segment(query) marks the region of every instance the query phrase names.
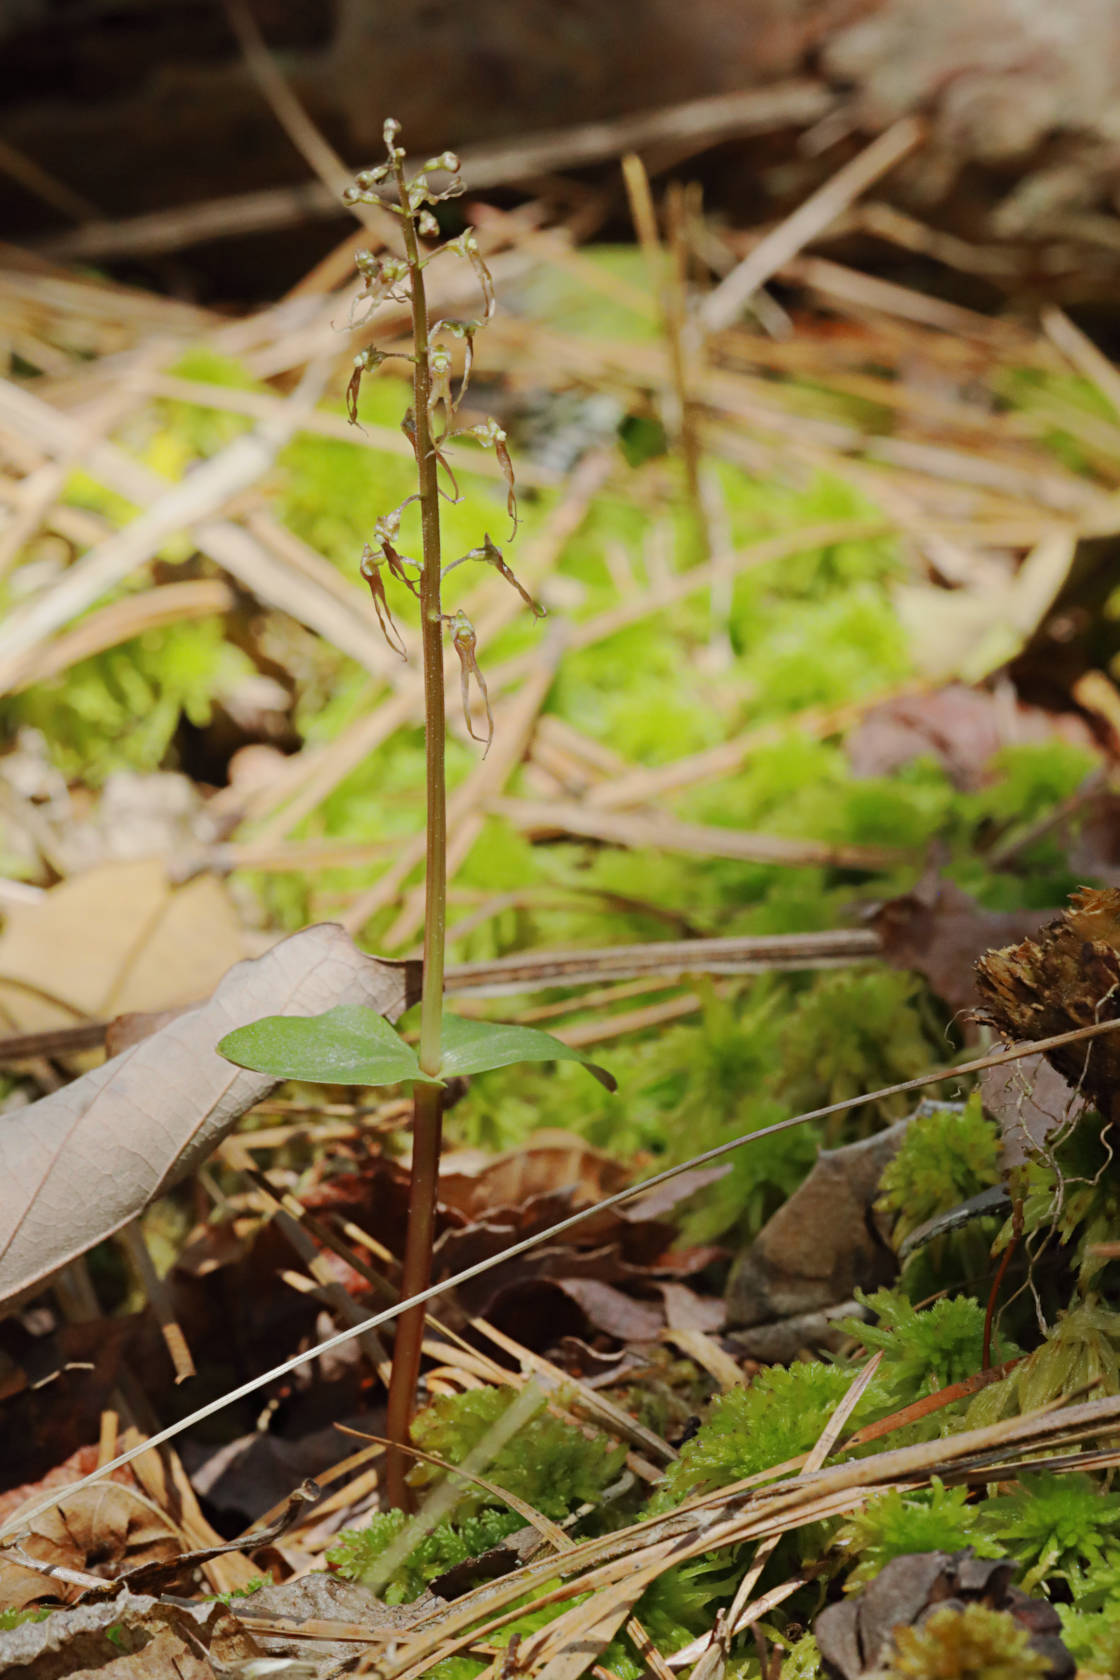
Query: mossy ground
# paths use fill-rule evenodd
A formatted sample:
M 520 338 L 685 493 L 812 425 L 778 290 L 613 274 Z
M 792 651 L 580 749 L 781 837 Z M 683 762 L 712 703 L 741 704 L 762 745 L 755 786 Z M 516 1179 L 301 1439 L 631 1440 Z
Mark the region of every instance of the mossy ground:
M 911 888 L 935 845 L 947 875 L 991 908 L 1052 907 L 1078 882 L 1052 835 L 1023 848 L 1012 870 L 991 866 L 989 842 L 1051 814 L 1093 768 L 1091 755 L 1060 740 L 1005 750 L 978 791 L 961 792 L 933 756 L 885 776 L 856 777 L 838 738 L 815 739 L 798 727 L 801 711 L 868 699 L 916 676 L 891 593 L 906 571 L 898 543 L 884 536 L 816 545 L 738 573 L 725 599 L 707 589 L 563 657 L 545 709 L 636 766 L 659 766 L 765 724 L 778 732 L 730 773 L 676 795 L 672 814 L 688 821 L 820 842 L 897 848 L 907 860 L 878 872 L 754 863 L 563 841 L 539 847 L 494 815 L 454 879 L 464 907 L 516 887 L 520 898 L 457 940 L 453 960 L 480 960 L 536 946 L 627 943 L 684 931 L 705 934 L 809 932 L 841 926 L 860 904 Z M 570 1069 L 516 1069 L 480 1076 L 449 1117 L 451 1141 L 506 1148 L 557 1125 L 617 1154 L 666 1164 L 790 1113 L 911 1077 L 952 1058 L 960 1045 L 946 1011 L 919 979 L 870 966 L 707 985 L 693 1018 L 620 1039 L 609 1054 L 622 1094 L 612 1099 Z M 871 1298 L 878 1320 L 846 1359 L 773 1371 L 718 1403 L 656 1497 L 658 1509 L 786 1459 L 811 1446 L 869 1350 L 885 1357 L 859 1418 L 881 1416 L 979 1368 L 985 1302 L 968 1288 L 976 1244 L 949 1242 L 904 1275 L 898 1291 Z M 795 1559 L 827 1568 L 778 1619 L 806 1622 L 839 1572 L 852 1587 L 886 1559 L 934 1542 L 1009 1554 L 1063 1598 L 1069 1643 L 1086 1662 L 1115 1655 L 1120 1624 L 1120 1550 L 1113 1496 L 1100 1482 L 1069 1476 L 1027 1503 L 1019 1492 L 981 1500 L 956 1487 L 885 1495 L 849 1524 L 807 1530 L 791 1544 Z M 96 788 L 114 768 L 173 768 L 180 720 L 204 727 L 217 697 L 255 666 L 213 618 L 150 632 L 4 702 L 3 730 L 39 729 L 59 770 Z M 1087 1133 L 1069 1144 L 1079 1162 L 1031 1167 L 1027 1232 L 1055 1229 L 1080 1270 L 1079 1339 L 1032 1331 L 1031 1362 L 980 1407 L 1018 1410 L 1085 1380 L 1118 1387 L 1116 1317 L 1088 1243 L 1115 1229 L 1113 1195 Z M 624 421 L 617 467 L 554 567 L 566 618 L 578 626 L 619 603 L 619 553 L 639 595 L 658 565 L 694 560 L 674 462 L 636 444 Z M 277 516 L 349 577 L 376 516 L 409 493 L 410 463 L 362 445 L 304 434 L 283 452 L 274 475 Z M 897 1104 L 861 1108 L 831 1127 L 790 1131 L 733 1156 L 730 1173 L 684 1216 L 685 1236 L 743 1246 L 804 1177 L 820 1143 L 843 1144 L 904 1110 Z M 293 834 L 395 842 L 422 826 L 423 741 L 419 728 L 399 730 L 325 798 Z M 974 1105 L 964 1116 L 937 1115 L 914 1138 L 883 1185 L 887 1205 L 910 1228 L 995 1178 L 994 1134 Z M 876 508 L 838 477 L 797 471 L 777 483 L 721 461 L 711 468 L 735 549 L 782 532 L 875 516 Z M 377 704 L 384 691 L 356 664 L 302 632 L 271 624 L 269 648 L 286 658 L 295 689 L 294 726 L 305 743 L 328 743 Z M 557 1423 L 549 1440 L 524 1441 L 489 1475 L 556 1519 L 602 1492 L 614 1460 L 601 1443 Z M 169 483 L 245 429 L 247 419 L 176 399 L 151 405 L 123 441 Z M 652 1637 L 667 1652 L 706 1630 L 745 1561 L 722 1555 L 664 1576 L 640 1607 Z M 241 872 L 238 884 L 268 924 L 284 929 L 325 915 L 369 883 L 369 870 L 327 869 L 314 877 Z M 393 1590 L 411 1597 L 433 1574 L 510 1532 L 510 1515 L 474 1498 L 409 1560 Z M 464 450 L 463 503 L 445 508 L 447 550 L 464 550 L 504 519 L 504 487 L 473 472 Z M 565 289 L 548 304 L 567 329 L 646 340 L 650 330 L 615 303 L 577 310 Z M 1008 376 L 1007 401 L 1098 409 L 1079 382 Z M 470 1407 L 498 1405 L 469 1396 L 426 1415 L 438 1451 L 455 1463 L 466 1449 Z M 397 381 L 368 379 L 361 395 L 365 422 L 396 428 L 403 404 Z M 179 376 L 236 387 L 254 384 L 237 366 L 200 350 L 179 362 Z M 482 649 L 484 670 L 535 646 L 538 627 L 521 619 Z M 130 510 L 76 472 L 66 500 L 112 521 Z M 522 496 L 523 551 L 544 529 L 560 492 L 540 489 Z M 385 1521 L 339 1548 L 338 1565 L 361 1577 L 361 1558 L 392 1536 Z M 477 763 L 474 746 L 456 740 L 447 767 L 453 789 Z M 1054 449 L 1078 471 L 1087 463 L 1075 435 L 1055 422 Z M 807 1680 L 818 1672 L 811 1639 L 799 1642 L 787 1668 Z M 618 1640 L 604 1660 L 624 1680 L 640 1672 L 632 1653 Z M 440 1666 L 444 1680 L 468 1680 L 486 1665 L 462 1656 Z M 197 564 L 185 537 L 166 544 L 161 565 Z M 381 949 L 393 915 L 383 911 L 363 931 L 368 948 Z M 960 1427 L 964 1406 L 938 1416 L 931 1429 Z M 750 1654 L 733 1662 L 744 1680 L 758 1671 Z M 940 1290 L 955 1295 L 916 1312 L 917 1302 Z

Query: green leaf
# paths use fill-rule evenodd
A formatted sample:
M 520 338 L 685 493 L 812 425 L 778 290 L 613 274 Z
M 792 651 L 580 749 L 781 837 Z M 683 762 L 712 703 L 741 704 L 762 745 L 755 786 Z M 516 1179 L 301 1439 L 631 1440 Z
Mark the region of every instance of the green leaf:
M 416 1053 L 380 1014 L 364 1006 L 339 1006 L 315 1016 L 270 1016 L 228 1034 L 217 1046 L 220 1053 L 235 1064 L 282 1078 L 315 1083 L 376 1086 L 412 1082 L 438 1084 L 453 1076 L 481 1072 L 518 1063 L 566 1060 L 581 1064 L 611 1092 L 618 1088 L 612 1075 L 551 1035 L 537 1029 L 444 1016 L 441 1029 L 441 1079 L 432 1079 L 421 1072 Z
M 611 1092 L 617 1091 L 617 1082 L 605 1068 L 584 1059 L 576 1050 L 549 1034 L 534 1028 L 468 1019 L 444 1015 L 441 1027 L 441 1074 L 445 1077 L 483 1072 L 519 1063 L 567 1060 L 579 1063 Z
M 378 1086 L 405 1082 L 442 1083 L 421 1073 L 415 1051 L 403 1041 L 382 1015 L 365 1006 L 339 1006 L 315 1016 L 269 1016 L 229 1034 L 217 1045 L 220 1053 L 235 1064 L 282 1078 L 317 1083 Z

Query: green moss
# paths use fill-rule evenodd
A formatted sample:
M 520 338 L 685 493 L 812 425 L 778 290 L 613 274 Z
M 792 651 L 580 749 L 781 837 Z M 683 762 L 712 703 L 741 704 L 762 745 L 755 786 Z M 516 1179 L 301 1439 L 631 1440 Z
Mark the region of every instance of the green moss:
M 254 1576 L 242 1586 L 220 1593 L 203 1595 L 203 1602 L 217 1602 L 229 1605 L 234 1601 L 251 1597 L 263 1588 L 273 1584 L 271 1577 Z
M 1110 1601 L 1106 1608 L 1095 1610 L 1069 1605 L 1059 1606 L 1063 1641 L 1080 1666 L 1102 1676 L 1120 1675 L 1120 1597 Z
M 595 1502 L 617 1476 L 625 1459 L 625 1450 L 592 1430 L 586 1435 L 582 1429 L 544 1411 L 534 1416 L 500 1452 L 485 1472 L 486 1477 L 554 1520 L 561 1520 L 582 1502 Z M 460 1464 L 512 1402 L 514 1390 L 485 1387 L 438 1399 L 416 1416 L 412 1434 L 417 1446 L 452 1464 Z M 465 1490 L 458 1512 L 479 1510 L 487 1497 L 476 1490 Z M 441 1473 L 421 1465 L 412 1477 L 421 1487 Z
M 915 977 L 886 970 L 854 969 L 820 974 L 778 1033 L 778 1063 L 783 1071 L 777 1082 L 778 1092 L 794 1112 L 846 1100 L 862 1092 L 906 1081 L 927 1070 L 933 1058 L 931 1039 L 917 1004 L 922 989 Z M 849 1137 L 869 1117 L 896 1118 L 910 1107 L 913 1099 L 905 1094 L 880 1101 L 871 1111 L 857 1109 L 840 1124 Z
M 50 1608 L 35 1607 L 24 1609 L 0 1609 L 0 1632 L 9 1631 L 29 1622 L 39 1622 L 48 1618 L 56 1607 Z
M 1120 1315 L 1098 1305 L 1093 1299 L 1076 1299 L 1059 1317 L 1038 1346 L 1000 1382 L 981 1391 L 969 1404 L 966 1427 L 980 1427 L 1012 1415 L 1034 1411 L 1064 1397 L 1091 1391 L 1097 1396 L 1120 1393 Z
M 820 1680 L 823 1673 L 822 1661 L 816 1641 L 811 1634 L 807 1633 L 797 1640 L 783 1657 L 781 1672 L 782 1680 Z
M 1120 1532 L 1120 1494 L 1106 1493 L 1095 1479 L 1083 1473 L 1020 1475 L 1018 1491 L 987 1500 L 982 1517 L 984 1527 L 1027 1571 L 1020 1584 L 1029 1591 L 1042 1582 L 1065 1581 L 1077 1603 L 1093 1566 L 1104 1564 L 1106 1549 L 1115 1549 Z
M 935 1611 L 918 1627 L 902 1627 L 895 1630 L 895 1651 L 884 1672 L 890 1680 L 1044 1680 L 1050 1672 L 1049 1658 L 1031 1649 L 1028 1631 L 1009 1614 L 973 1602 L 962 1609 L 943 1608 Z
M 1120 1224 L 1120 1176 L 1113 1171 L 1114 1149 L 1106 1127 L 1090 1110 L 1057 1142 L 1033 1157 L 1028 1167 L 1023 1217 L 1025 1231 L 1031 1235 L 1053 1232 L 1071 1249 L 1081 1289 L 1097 1284 L 1108 1262 L 1095 1252 L 1095 1246 L 1113 1239 Z M 1002 1236 L 1005 1241 L 1010 1234 L 1010 1223 Z
M 879 1379 L 890 1388 L 899 1407 L 975 1375 L 983 1368 L 983 1340 L 985 1307 L 970 1295 L 943 1296 L 919 1312 L 901 1291 L 883 1288 L 868 1296 L 857 1290 L 857 1297 L 875 1314 L 878 1322 L 871 1326 L 852 1319 L 845 1326 L 869 1351 L 883 1350 Z M 1007 1352 L 1012 1358 L 1018 1349 Z
M 667 1657 L 711 1629 L 715 1607 L 721 1601 L 726 1602 L 734 1591 L 738 1578 L 733 1562 L 726 1553 L 716 1555 L 668 1570 L 656 1579 L 640 1598 L 635 1613 L 658 1650 Z M 639 1680 L 649 1672 L 628 1639 L 621 1636 L 611 1642 L 602 1660 L 604 1666 L 624 1680 Z
M 921 1112 L 910 1122 L 898 1152 L 883 1172 L 876 1208 L 893 1216 L 892 1241 L 898 1248 L 913 1230 L 999 1181 L 1000 1142 L 995 1125 L 985 1117 L 978 1092 L 960 1109 L 937 1109 Z
M 854 1591 L 876 1578 L 883 1567 L 895 1557 L 940 1550 L 949 1552 L 970 1547 L 981 1557 L 1001 1557 L 1001 1546 L 986 1533 L 976 1506 L 969 1503 L 968 1488 L 947 1488 L 935 1477 L 930 1488 L 917 1490 L 896 1489 L 874 1497 L 839 1529 L 834 1544 L 856 1562 L 845 1577 L 845 1590 Z
M 687 1442 L 651 1502 L 651 1512 L 667 1511 L 693 1495 L 705 1493 L 776 1466 L 811 1449 L 850 1387 L 855 1373 L 841 1366 L 810 1362 L 764 1369 L 749 1386 L 719 1396 L 709 1417 L 692 1440 Z M 853 1428 L 884 1409 L 884 1391 L 874 1380 L 855 1409 Z
M 485 1672 L 490 1665 L 480 1660 L 466 1656 L 456 1656 L 442 1660 L 427 1671 L 426 1680 L 477 1680 L 477 1676 Z
M 653 342 L 659 337 L 656 309 L 642 253 L 635 245 L 603 245 L 580 252 L 580 271 L 558 263 L 539 264 L 519 284 L 517 308 L 565 333 L 610 341 Z M 596 269 L 607 279 L 622 281 L 637 294 L 633 304 L 611 288 L 598 289 L 593 278 Z M 649 298 L 648 307 L 641 307 L 640 298 Z
M 525 1525 L 522 1518 L 510 1509 L 487 1508 L 473 1514 L 439 1522 L 411 1552 L 384 1588 L 383 1598 L 389 1605 L 410 1601 L 422 1593 L 429 1582 L 461 1562 L 476 1557 Z M 377 1513 L 363 1530 L 344 1530 L 336 1544 L 326 1553 L 330 1566 L 346 1579 L 363 1583 L 377 1579 L 376 1564 L 409 1520 L 401 1510 Z
M 1096 759 L 1085 749 L 1057 737 L 1041 743 L 1005 747 L 993 757 L 989 767 L 993 779 L 980 790 L 962 801 L 962 812 L 976 823 L 986 822 L 1006 827 L 1035 821 L 1053 806 L 1072 796 L 1096 766 Z
M 856 586 L 818 604 L 790 603 L 771 613 L 765 636 L 756 636 L 749 648 L 751 678 L 766 699 L 767 708 L 783 711 L 834 704 L 881 688 L 908 675 L 910 666 L 894 612 L 882 594 L 869 586 Z M 813 659 L 805 659 L 806 645 L 813 647 Z
M 115 769 L 154 770 L 163 764 L 182 715 L 200 728 L 209 722 L 215 697 L 253 669 L 242 652 L 224 638 L 222 621 L 214 618 L 148 631 L 119 646 L 80 662 L 55 681 L 38 683 L 6 704 L 2 713 L 9 727 L 19 724 L 40 730 L 47 742 L 52 760 L 64 775 L 97 787 Z

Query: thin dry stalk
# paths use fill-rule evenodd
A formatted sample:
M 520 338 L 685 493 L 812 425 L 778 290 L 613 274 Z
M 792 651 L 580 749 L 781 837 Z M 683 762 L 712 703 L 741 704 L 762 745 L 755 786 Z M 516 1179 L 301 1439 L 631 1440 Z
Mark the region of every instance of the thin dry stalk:
M 805 1478 L 820 1470 L 837 1445 L 846 1424 L 874 1376 L 883 1357 L 881 1350 L 868 1361 L 829 1420 L 819 1439 L 808 1454 L 800 1476 Z M 754 1560 L 739 1585 L 727 1615 L 728 1636 L 732 1638 L 750 1624 L 757 1613 L 751 1604 L 751 1596 L 766 1564 L 776 1548 L 780 1536 L 776 1534 L 763 1539 L 756 1550 Z
M 761 241 L 739 267 L 726 276 L 705 301 L 701 313 L 702 324 L 710 333 L 728 327 L 748 302 L 753 293 L 792 259 L 803 247 L 821 234 L 857 197 L 910 152 L 924 137 L 923 125 L 913 118 L 903 118 L 882 134 L 804 202 L 791 215 Z
M 162 585 L 137 595 L 129 596 L 95 612 L 45 646 L 12 684 L 12 692 L 22 692 L 34 684 L 56 678 L 77 663 L 150 631 L 179 623 L 230 613 L 236 601 L 231 586 L 219 579 L 193 579 Z
M 897 849 L 855 845 L 835 845 L 684 822 L 664 817 L 590 810 L 586 805 L 557 801 L 542 803 L 510 798 L 491 799 L 490 809 L 533 838 L 565 834 L 593 839 L 628 848 L 668 850 L 693 855 L 715 856 L 757 862 L 875 870 L 894 867 L 907 860 L 907 854 Z
M 310 1216 L 297 1199 L 273 1187 L 264 1173 L 255 1167 L 244 1143 L 238 1143 L 235 1164 L 262 1194 L 273 1209 L 277 1226 L 313 1278 L 324 1301 L 343 1321 L 355 1326 L 362 1324 L 366 1315 L 337 1278 L 312 1239 L 311 1228 L 318 1239 L 355 1269 L 361 1264 L 328 1229 Z M 359 1334 L 358 1341 L 372 1369 L 387 1387 L 391 1371 L 391 1362 L 380 1337 L 373 1331 Z M 367 1268 L 362 1268 L 369 1280 L 379 1282 Z M 382 1300 L 387 1286 L 382 1285 Z
M 112 488 L 147 506 L 130 524 L 88 552 L 58 582 L 12 612 L 0 632 L 0 690 L 23 680 L 41 644 L 155 555 L 166 538 L 192 526 L 200 547 L 268 600 L 278 569 L 243 528 L 216 517 L 231 498 L 258 480 L 296 428 L 299 414 L 315 405 L 328 369 L 320 364 L 310 370 L 283 410 L 253 433 L 239 439 L 172 488 L 108 444 L 95 445 L 86 464 L 99 476 L 101 463 L 109 468 L 105 476 Z M 4 385 L 0 390 L 0 409 L 32 413 L 48 450 L 74 448 L 73 433 L 55 412 L 29 394 Z M 299 582 L 301 606 L 306 611 L 311 585 L 290 576 L 280 593 L 289 600 Z M 332 602 L 331 627 L 352 643 L 346 615 Z M 320 604 L 317 590 L 313 610 Z
M 1037 1413 L 914 1447 L 896 1449 L 756 1493 L 725 1498 L 723 1505 L 702 1514 L 683 1512 L 634 1524 L 630 1529 L 580 1545 L 560 1558 L 525 1566 L 484 1593 L 477 1591 L 460 1600 L 435 1626 L 421 1626 L 392 1653 L 380 1655 L 377 1665 L 387 1680 L 416 1680 L 438 1652 L 437 1661 L 496 1631 L 509 1620 L 574 1596 L 611 1586 L 632 1571 L 676 1565 L 730 1545 L 773 1536 L 860 1507 L 873 1492 L 896 1485 L 920 1486 L 986 1455 L 1002 1454 L 1002 1466 L 1010 1472 L 1050 1439 L 1079 1440 L 1114 1432 L 1120 1416 L 1120 1399 L 1111 1397 L 1054 1413 Z M 524 1604 L 524 1595 L 557 1573 L 568 1578 L 565 1584 Z M 495 1616 L 494 1612 L 517 1601 L 517 1606 Z M 977 1472 L 991 1477 L 990 1467 Z
M 276 66 L 246 0 L 224 0 L 227 15 L 240 44 L 250 73 L 260 88 L 289 139 L 334 198 L 341 200 L 355 217 L 393 249 L 399 249 L 399 231 L 391 214 L 373 205 L 352 202 L 343 195 L 352 182 L 352 173 L 310 118 Z
M 1044 330 L 1071 365 L 1095 386 L 1119 417 L 1120 415 L 1120 372 L 1075 323 L 1058 307 L 1044 309 L 1041 319 Z
M 196 1375 L 196 1369 L 184 1331 L 176 1315 L 170 1290 L 159 1276 L 152 1261 L 139 1220 L 131 1220 L 120 1230 L 119 1239 L 142 1287 L 155 1316 L 172 1364 L 177 1385 Z
M 607 811 L 645 804 L 660 797 L 735 774 L 755 752 L 781 742 L 792 733 L 820 738 L 844 733 L 875 707 L 923 691 L 925 684 L 904 683 L 877 690 L 858 701 L 832 707 L 814 707 L 775 722 L 759 725 L 714 747 L 658 767 L 637 769 L 587 793 L 587 804 Z

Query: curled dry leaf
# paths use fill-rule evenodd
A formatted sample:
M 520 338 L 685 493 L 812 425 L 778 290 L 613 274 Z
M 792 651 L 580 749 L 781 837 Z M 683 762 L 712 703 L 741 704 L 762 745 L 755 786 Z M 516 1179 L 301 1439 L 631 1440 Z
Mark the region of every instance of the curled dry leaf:
M 853 772 L 860 777 L 884 776 L 920 759 L 933 757 L 940 763 L 958 789 L 977 789 L 992 779 L 991 759 L 1004 748 L 1061 738 L 1096 754 L 1100 747 L 1092 728 L 1078 712 L 1054 712 L 1022 701 L 1011 691 L 994 692 L 953 682 L 930 692 L 901 694 L 869 709 L 847 739 L 846 750 Z
M 123 1591 L 115 1598 L 61 1611 L 40 1622 L 29 1622 L 0 1634 L 0 1671 L 38 1678 L 83 1674 L 111 1675 L 115 1680 L 203 1680 L 216 1673 L 227 1674 L 264 1655 L 263 1649 L 224 1604 L 212 1602 L 197 1604 L 163 1602 L 156 1597 Z
M 0 1137 L 0 1174 L 6 1187 L 0 1218 L 0 1305 L 30 1294 L 63 1265 L 121 1227 L 159 1194 L 199 1165 L 242 1115 L 277 1084 L 274 1078 L 236 1068 L 217 1053 L 215 1045 L 228 1032 L 266 1015 L 315 1013 L 343 1003 L 364 1004 L 395 1020 L 419 994 L 419 965 L 385 961 L 363 954 L 341 927 L 325 923 L 294 934 L 257 959 L 234 965 L 208 1000 L 62 1090 L 8 1117 Z
M 557 1129 L 542 1129 L 533 1134 L 530 1144 L 493 1155 L 481 1150 L 464 1150 L 443 1156 L 440 1178 L 440 1201 L 473 1219 L 489 1214 L 494 1208 L 517 1205 L 536 1195 L 571 1186 L 575 1194 L 573 1205 L 583 1206 L 622 1187 L 632 1175 L 616 1158 L 593 1148 L 576 1134 Z
M 43 1573 L 23 1566 L 6 1553 L 0 1553 L 0 1605 L 19 1608 L 44 1600 L 77 1598 L 83 1587 L 47 1572 L 47 1568 L 103 1576 L 107 1584 L 121 1574 L 147 1563 L 165 1563 L 181 1554 L 182 1537 L 158 1508 L 143 1492 L 111 1481 L 102 1485 L 80 1488 L 60 1505 L 33 1520 L 28 1538 L 21 1544 L 25 1553 L 46 1567 Z
M 607 1334 L 624 1343 L 656 1341 L 665 1323 L 664 1309 L 651 1302 L 636 1300 L 609 1284 L 592 1277 L 562 1276 L 552 1282 L 580 1308 L 595 1331 Z
M 1075 1122 L 1086 1105 L 1084 1097 L 1077 1093 L 1040 1052 L 1006 1065 L 989 1069 L 981 1075 L 981 1088 L 985 1110 L 996 1118 L 1003 1138 L 1002 1165 L 1007 1168 L 1022 1164 L 1029 1156 L 1045 1149 L 1052 1134 L 1062 1131 Z

